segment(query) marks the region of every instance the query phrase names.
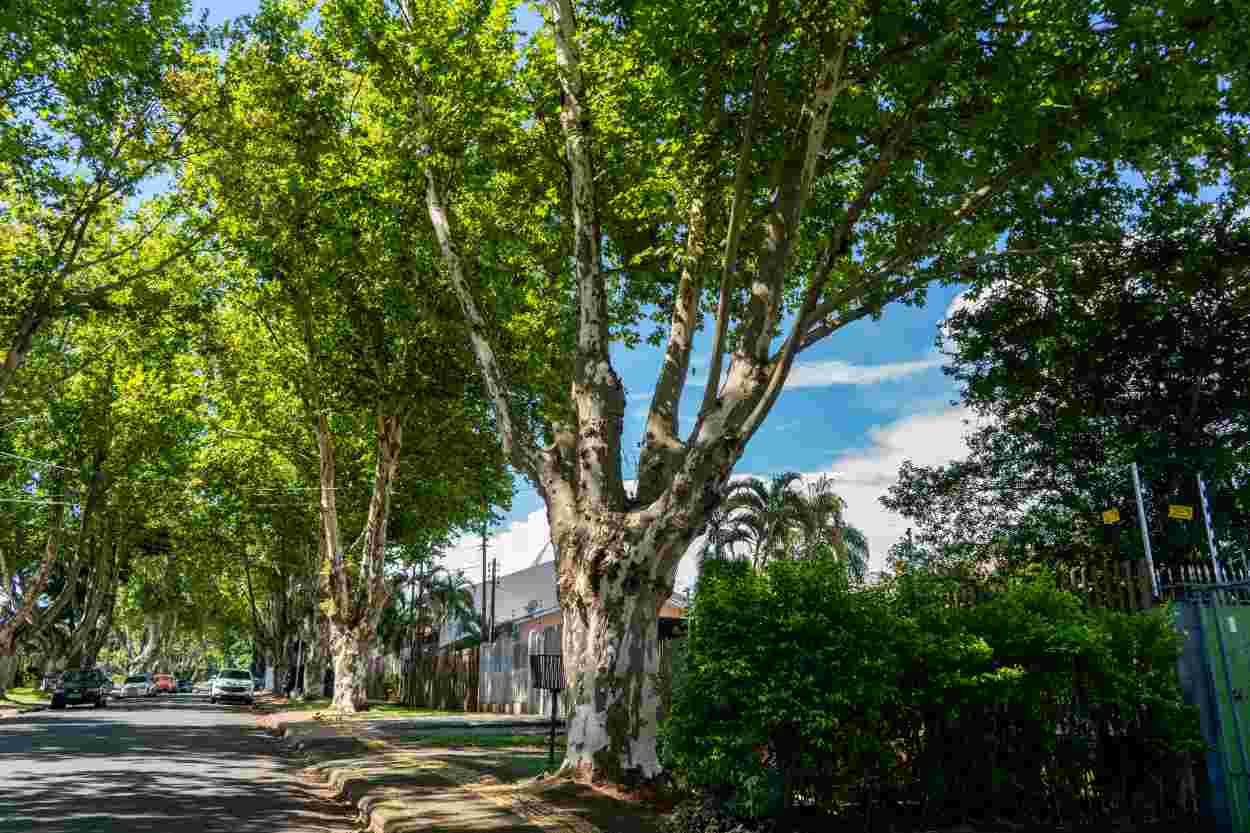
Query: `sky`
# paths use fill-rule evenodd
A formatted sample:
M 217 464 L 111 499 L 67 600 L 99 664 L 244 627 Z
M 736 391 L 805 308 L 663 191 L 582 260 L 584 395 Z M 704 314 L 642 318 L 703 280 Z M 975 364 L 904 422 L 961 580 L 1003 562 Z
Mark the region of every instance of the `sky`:
M 836 490 L 847 502 L 846 519 L 864 532 L 870 545 L 870 571 L 883 570 L 888 549 L 906 532 L 907 520 L 886 510 L 878 500 L 895 481 L 903 460 L 931 466 L 962 457 L 967 450 L 963 438 L 970 414 L 956 403 L 958 387 L 941 372 L 942 358 L 936 344 L 940 323 L 959 301 L 959 287 L 933 287 L 925 307 L 887 306 L 881 321 L 860 320 L 804 353 L 772 413 L 748 446 L 734 474 L 765 477 L 791 470 L 812 481 L 823 474 L 835 475 Z M 498 558 L 500 576 L 552 558 L 545 510 L 536 492 L 519 478 L 512 509 L 488 540 L 488 558 Z M 624 448 L 637 448 L 661 356 L 657 348 L 626 349 L 615 344 L 612 359 L 628 394 Z M 466 567 L 472 580 L 481 575 L 480 536 L 466 536 L 447 554 L 448 567 Z M 696 373 L 690 379 L 680 412 L 682 435 L 689 430 L 707 377 Z M 693 585 L 697 562 L 689 553 L 679 568 L 676 584 L 678 590 Z M 700 331 L 691 365 L 705 371 L 710 332 Z
M 793 470 L 813 480 L 823 474 L 834 474 L 837 492 L 847 501 L 846 519 L 864 532 L 870 545 L 870 571 L 883 570 L 888 549 L 906 532 L 906 520 L 886 510 L 878 500 L 893 482 L 904 459 L 930 466 L 960 458 L 967 451 L 963 439 L 969 414 L 956 404 L 958 389 L 941 371 L 941 357 L 936 345 L 939 325 L 957 299 L 960 287 L 931 287 L 925 308 L 889 305 L 880 321 L 860 320 L 802 354 L 777 405 L 744 454 L 734 474 L 763 477 Z M 519 477 L 512 507 L 488 537 L 487 556 L 498 560 L 500 576 L 552 558 L 544 507 L 537 493 Z M 660 350 L 645 345 L 632 351 L 616 344 L 612 359 L 628 393 L 624 448 L 636 449 L 659 365 Z M 696 339 L 691 376 L 680 413 L 680 435 L 689 430 L 704 383 L 710 333 L 706 327 Z M 471 580 L 481 579 L 480 537 L 466 535 L 448 551 L 445 563 L 450 569 L 465 568 Z M 210 24 L 256 12 L 256 0 L 194 0 L 195 15 L 207 9 Z M 689 553 L 679 568 L 676 585 L 679 590 L 694 585 L 696 561 Z M 538 23 L 533 12 L 524 11 L 519 25 L 527 30 Z

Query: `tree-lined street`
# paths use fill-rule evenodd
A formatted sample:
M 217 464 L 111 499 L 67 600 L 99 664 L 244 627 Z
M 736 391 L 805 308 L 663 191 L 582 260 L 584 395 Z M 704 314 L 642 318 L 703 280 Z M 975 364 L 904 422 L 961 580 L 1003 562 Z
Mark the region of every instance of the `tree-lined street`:
M 1191 820 L 1218 801 L 1195 788 L 1250 765 L 1218 760 L 1213 725 L 1229 724 L 1177 663 L 1204 655 L 1174 623 L 1194 584 L 1250 575 L 1250 348 L 1250 16 L 1234 2 L 1084 0 L 698 0 L 680 11 L 664 0 L 259 0 L 211 20 L 187 0 L 15 0 L 0 11 L 0 708 L 99 696 L 108 684 L 148 695 L 214 680 L 211 697 L 251 702 L 262 687 L 284 706 L 357 722 L 394 709 L 533 710 L 536 689 L 564 706 L 565 751 L 550 783 L 669 798 L 680 833 L 909 818 L 916 826 L 1045 818 L 1055 824 L 1097 823 L 1124 814 Z M 73 830 L 314 830 L 337 824 L 242 712 L 177 697 L 17 718 L 0 725 L 0 825 Z M 966 435 L 967 460 L 910 461 L 874 476 L 882 504 L 915 527 L 877 570 L 865 524 L 833 472 L 744 471 L 747 452 L 785 435 L 792 455 L 856 441 L 839 409 L 819 406 L 785 430 L 775 417 L 821 379 L 845 385 L 941 365 L 979 429 Z M 951 305 L 927 356 L 882 372 L 833 357 L 830 346 L 889 341 L 886 324 L 941 290 Z M 486 572 L 491 528 L 525 494 L 543 509 L 532 583 L 504 605 Z M 699 564 L 688 595 L 677 585 L 681 564 Z M 888 446 L 888 432 L 860 424 L 861 439 Z M 480 534 L 471 562 L 447 554 Z
M 335 833 L 354 829 L 342 806 L 320 798 L 293 777 L 293 764 L 274 738 L 261 731 L 249 709 L 209 705 L 207 698 L 196 694 L 125 701 L 113 700 L 107 708 L 76 707 L 61 711 L 44 711 L 0 721 L 0 830 L 4 833 L 150 833 L 174 831 L 221 831 L 225 833 Z

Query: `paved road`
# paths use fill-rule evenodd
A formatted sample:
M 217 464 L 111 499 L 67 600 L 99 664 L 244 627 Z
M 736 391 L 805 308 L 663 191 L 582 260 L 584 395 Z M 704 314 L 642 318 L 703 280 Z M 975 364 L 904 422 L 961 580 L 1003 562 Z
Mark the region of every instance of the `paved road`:
M 0 833 L 122 833 L 226 831 L 235 833 L 341 833 L 355 829 L 342 806 L 322 800 L 291 776 L 295 763 L 287 759 L 275 740 L 256 729 L 254 717 L 239 707 L 211 705 L 200 695 L 163 696 L 155 699 L 112 701 L 104 710 L 85 706 L 0 720 Z

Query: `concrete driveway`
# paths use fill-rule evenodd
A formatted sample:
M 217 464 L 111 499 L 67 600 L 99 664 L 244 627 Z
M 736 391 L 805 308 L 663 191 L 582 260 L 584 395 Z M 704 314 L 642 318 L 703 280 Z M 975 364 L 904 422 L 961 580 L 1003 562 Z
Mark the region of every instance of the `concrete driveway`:
M 336 833 L 355 829 L 345 807 L 318 797 L 291 775 L 297 764 L 286 757 L 277 741 L 257 729 L 255 718 L 246 708 L 209 704 L 206 697 L 186 694 L 138 700 L 112 700 L 107 708 L 76 707 L 60 711 L 43 711 L 0 721 L 0 832 L 37 831 L 52 833 L 121 833 L 225 831 L 236 833 Z

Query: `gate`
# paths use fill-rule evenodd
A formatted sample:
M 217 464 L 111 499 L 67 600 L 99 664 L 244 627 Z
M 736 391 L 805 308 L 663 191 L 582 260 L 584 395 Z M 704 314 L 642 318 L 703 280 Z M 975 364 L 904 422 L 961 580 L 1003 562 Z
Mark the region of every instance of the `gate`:
M 1185 639 L 1178 667 L 1180 680 L 1187 701 L 1199 706 L 1202 734 L 1210 749 L 1206 756 L 1207 786 L 1202 799 L 1204 816 L 1213 820 L 1220 833 L 1250 833 L 1250 582 L 1173 589 L 1174 597 Z

